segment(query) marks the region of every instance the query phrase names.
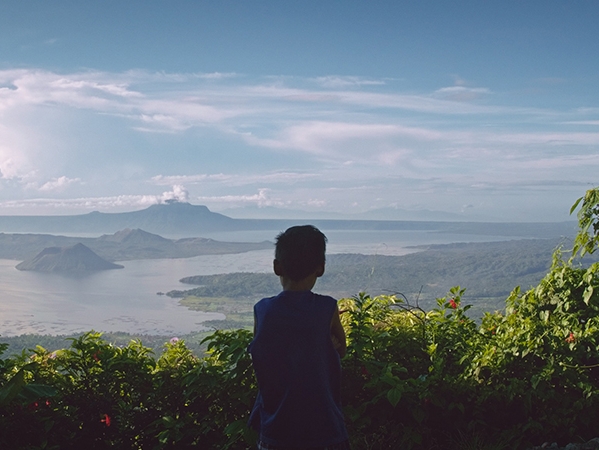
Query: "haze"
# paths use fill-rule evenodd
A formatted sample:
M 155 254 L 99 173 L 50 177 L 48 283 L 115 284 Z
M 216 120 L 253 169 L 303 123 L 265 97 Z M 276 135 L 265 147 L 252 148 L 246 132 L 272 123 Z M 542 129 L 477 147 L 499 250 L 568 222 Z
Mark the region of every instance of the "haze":
M 402 218 L 401 214 L 429 210 L 442 217 L 467 220 L 535 221 L 566 221 L 571 204 L 596 182 L 599 171 L 599 60 L 595 54 L 599 35 L 599 3 L 592 1 L 428 1 L 412 2 L 298 1 L 127 1 L 86 2 L 62 1 L 3 2 L 0 28 L 0 215 L 18 215 L 132 211 L 172 199 L 206 205 L 212 210 L 239 217 L 284 217 L 292 213 L 315 217 L 372 214 L 379 218 Z

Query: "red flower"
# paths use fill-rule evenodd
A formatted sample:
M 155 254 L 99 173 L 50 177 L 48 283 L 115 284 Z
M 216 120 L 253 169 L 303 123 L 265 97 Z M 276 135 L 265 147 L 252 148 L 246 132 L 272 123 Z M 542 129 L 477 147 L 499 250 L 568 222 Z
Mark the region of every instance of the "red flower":
M 105 423 L 107 427 L 111 425 L 111 419 L 109 415 L 108 414 L 104 414 L 104 418 L 100 420 L 102 421 L 101 422 Z
M 93 359 L 97 362 L 99 362 L 100 361 L 98 357 L 98 354 L 96 353 L 95 352 L 92 356 Z
M 565 339 L 567 343 L 574 343 L 576 339 L 575 338 L 573 334 L 573 332 L 570 332 L 569 336 Z
M 454 299 L 450 299 L 448 303 L 449 303 L 449 305 L 452 309 L 456 309 L 458 306 L 457 302 Z

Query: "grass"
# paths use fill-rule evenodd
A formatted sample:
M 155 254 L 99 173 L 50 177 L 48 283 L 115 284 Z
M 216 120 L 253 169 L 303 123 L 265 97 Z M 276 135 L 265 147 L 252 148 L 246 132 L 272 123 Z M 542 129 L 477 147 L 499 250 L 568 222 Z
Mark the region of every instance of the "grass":
M 216 329 L 228 329 L 247 328 L 251 329 L 253 326 L 253 305 L 257 302 L 255 298 L 205 297 L 189 296 L 180 300 L 180 304 L 192 310 L 207 312 L 216 312 L 224 314 L 227 318 L 224 320 L 212 320 L 203 322 L 204 326 L 212 327 Z

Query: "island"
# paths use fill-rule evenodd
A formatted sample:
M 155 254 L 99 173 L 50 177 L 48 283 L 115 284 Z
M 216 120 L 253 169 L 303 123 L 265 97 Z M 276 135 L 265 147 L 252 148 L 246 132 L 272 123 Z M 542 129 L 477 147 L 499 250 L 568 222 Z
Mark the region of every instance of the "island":
M 15 267 L 19 270 L 24 271 L 74 273 L 90 272 L 115 269 L 122 269 L 124 266 L 107 261 L 99 256 L 84 244 L 78 243 L 74 245 L 66 247 L 49 247 L 44 249 L 34 257 L 28 260 L 22 262 Z

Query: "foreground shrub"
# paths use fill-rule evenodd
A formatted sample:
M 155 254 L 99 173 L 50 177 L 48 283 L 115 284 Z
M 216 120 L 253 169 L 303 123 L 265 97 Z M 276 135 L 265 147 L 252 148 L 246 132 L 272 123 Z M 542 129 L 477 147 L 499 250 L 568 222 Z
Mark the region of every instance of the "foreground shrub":
M 217 332 L 209 338 L 209 352 L 205 358 L 197 358 L 186 347 L 183 341 L 174 339 L 165 345 L 165 352 L 157 359 L 137 340 L 124 347 L 117 347 L 102 341 L 100 334 L 91 332 L 73 340 L 71 348 L 50 353 L 39 347 L 29 355 L 0 360 L 3 384 L 0 390 L 0 448 L 13 449 L 94 449 L 115 448 L 130 449 L 204 448 L 208 449 L 247 448 L 242 439 L 252 440 L 244 425 L 255 391 L 251 363 L 245 351 L 252 334 L 244 330 L 229 332 Z
M 560 442 L 593 438 L 599 421 L 599 330 L 596 310 L 599 306 L 597 267 L 582 269 L 558 262 L 539 286 L 521 295 L 516 289 L 509 300 L 506 314 L 487 314 L 479 326 L 467 317 L 461 303 L 463 290 L 454 287 L 447 297 L 438 299 L 437 308 L 427 312 L 411 306 L 400 296 L 369 297 L 365 294 L 341 301 L 342 319 L 348 335 L 348 353 L 343 362 L 343 402 L 354 449 L 390 449 L 467 448 L 465 442 L 474 439 L 477 446 L 501 443 L 508 449 L 523 448 L 549 439 Z M 122 348 L 104 342 L 98 333 L 89 333 L 73 341 L 70 348 L 50 353 L 39 347 L 29 354 L 1 360 L 0 417 L 0 448 L 23 449 L 78 449 L 82 448 L 165 449 L 171 448 L 240 449 L 250 448 L 256 438 L 245 425 L 257 390 L 246 348 L 252 336 L 248 330 L 217 331 L 208 338 L 208 354 L 201 359 L 193 355 L 181 340 L 167 343 L 163 354 L 156 358 L 137 340 Z M 588 286 L 593 286 L 593 295 L 584 297 Z M 566 287 L 572 292 L 562 295 Z

